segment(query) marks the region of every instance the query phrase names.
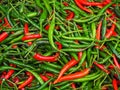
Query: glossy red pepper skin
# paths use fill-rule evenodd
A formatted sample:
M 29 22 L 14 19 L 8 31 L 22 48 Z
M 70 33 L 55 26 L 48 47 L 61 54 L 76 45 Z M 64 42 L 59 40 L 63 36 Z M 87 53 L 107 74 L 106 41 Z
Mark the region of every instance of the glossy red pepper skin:
M 43 37 L 39 34 L 31 34 L 33 35 L 29 35 L 23 36 L 22 40 L 24 41 L 27 40 L 40 38 Z
M 28 23 L 25 23 L 24 26 L 24 34 L 26 35 L 30 34 L 29 33 Z
M 34 77 L 31 73 L 27 72 L 25 73 L 29 76 L 27 80 L 26 80 L 21 84 L 18 86 L 18 89 L 22 89 L 23 88 L 29 84 L 33 81 Z
M 72 83 L 71 86 L 73 90 L 78 90 L 76 88 L 76 84 L 74 83 Z
M 57 61 L 58 55 L 59 57 L 59 53 L 57 53 L 53 56 L 42 56 L 41 54 L 37 53 L 35 53 L 33 57 L 35 59 L 39 61 L 42 61 L 53 62 Z
M 42 81 L 46 81 L 45 82 L 49 80 L 49 78 L 44 75 L 40 74 L 40 77 L 44 80 Z
M 67 15 L 66 20 L 72 20 L 74 17 L 74 12 L 70 11 L 68 14 L 68 17 Z
M 89 13 L 92 13 L 92 11 L 88 9 L 83 6 L 82 5 L 79 0 L 74 0 L 77 6 L 81 9 Z
M 115 30 L 116 26 L 114 23 L 116 23 L 116 19 L 115 18 L 114 22 L 111 27 L 109 31 L 110 32 L 107 32 L 105 36 L 106 38 L 110 38 Z
M 108 74 L 110 73 L 104 66 L 104 65 L 96 63 L 98 62 L 93 62 L 96 66 Z
M 117 58 L 113 53 L 112 58 L 113 56 L 113 61 L 116 67 L 120 69 L 120 66 L 118 62 Z
M 7 18 L 4 18 L 4 22 L 3 26 L 8 28 L 12 28 Z
M 1 42 L 7 38 L 8 37 L 8 33 L 6 32 L 2 32 L 4 33 L 0 34 L 0 42 Z
M 94 6 L 103 5 L 103 3 L 95 2 L 89 2 L 86 0 L 79 0 L 80 3 L 84 5 L 90 6 Z
M 55 84 L 59 82 L 70 80 L 75 80 L 73 79 L 81 78 L 89 74 L 90 70 L 90 68 L 87 68 L 81 71 L 77 72 L 76 72 L 72 74 L 69 74 L 65 76 L 62 76 L 57 82 L 53 82 L 53 84 Z
M 114 78 L 112 81 L 112 83 L 114 90 L 118 90 L 117 80 Z

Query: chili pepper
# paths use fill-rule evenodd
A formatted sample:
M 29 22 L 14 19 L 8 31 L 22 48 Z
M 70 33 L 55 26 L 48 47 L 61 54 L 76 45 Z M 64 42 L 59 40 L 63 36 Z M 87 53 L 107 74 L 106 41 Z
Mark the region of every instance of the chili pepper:
M 11 25 L 9 23 L 7 18 L 4 18 L 4 22 L 3 26 L 6 27 L 11 28 Z
M 86 0 L 79 0 L 79 1 L 81 4 L 91 6 L 95 6 L 102 5 L 104 3 L 94 2 L 89 2 Z
M 93 62 L 96 66 L 108 74 L 111 73 L 106 69 L 105 68 L 102 64 L 100 64 L 96 63 L 98 62 Z
M 28 23 L 25 23 L 24 26 L 24 34 L 27 35 L 28 35 L 29 31 L 28 27 Z
M 55 75 L 53 73 L 47 72 L 44 74 L 47 76 L 53 77 Z
M 8 37 L 8 33 L 6 32 L 2 32 L 4 33 L 0 34 L 0 42 L 1 42 L 7 38 Z
M 34 77 L 33 76 L 30 72 L 25 72 L 27 73 L 25 74 L 29 76 L 27 80 L 25 80 L 22 84 L 18 86 L 18 90 L 19 89 L 25 88 L 24 87 L 32 82 Z
M 55 83 L 59 80 L 66 71 L 70 68 L 74 66 L 78 63 L 82 56 L 82 52 L 79 52 L 78 55 L 78 59 L 79 57 L 78 61 L 73 58 L 66 64 L 64 66 L 61 70 L 58 76 L 58 78 L 53 82 Z
M 117 66 L 119 69 L 120 67 L 120 66 L 117 59 L 115 55 L 113 53 L 112 58 L 113 56 L 113 61 L 116 67 Z
M 5 76 L 4 77 L 5 79 L 9 79 L 12 75 L 14 72 L 14 70 L 9 70 Z M 12 64 L 10 66 L 16 67 L 16 65 Z
M 43 37 L 39 34 L 30 34 L 32 35 L 23 36 L 22 40 L 24 41 L 25 40 L 34 39 Z
M 107 35 L 104 35 L 107 37 L 105 38 L 110 38 L 112 35 L 116 27 L 117 26 L 113 23 L 111 27 L 109 32 L 105 34 Z M 116 19 L 114 21 L 116 24 Z
M 50 25 L 48 24 L 45 26 L 45 30 L 49 30 Z
M 67 15 L 66 20 L 72 20 L 70 19 L 74 18 L 74 12 L 69 12 L 68 17 Z
M 68 6 L 70 5 L 66 2 L 62 2 L 64 6 Z
M 69 74 L 65 76 L 62 76 L 57 82 L 53 82 L 53 84 L 57 84 L 56 83 L 68 80 L 71 80 L 84 77 L 85 76 L 90 72 L 90 68 L 87 68 L 83 70 L 78 72 L 72 73 L 74 74 Z
M 113 78 L 112 83 L 114 90 L 118 90 L 117 81 L 115 78 Z
M 45 82 L 49 80 L 45 75 L 40 74 L 40 77 L 44 80 L 42 81 L 46 81 Z
M 73 90 L 76 90 L 76 84 L 74 83 L 72 83 L 71 86 Z
M 96 31 L 96 39 L 99 40 L 101 39 L 100 35 L 101 31 L 102 22 L 100 22 Z
M 77 6 L 81 9 L 89 13 L 93 12 L 92 11 L 88 9 L 81 5 L 81 4 L 79 0 L 74 0 Z
M 53 56 L 42 56 L 41 54 L 37 53 L 35 53 L 33 57 L 35 59 L 40 61 L 44 61 L 53 62 L 57 61 L 57 59 L 59 55 L 59 53 L 57 53 Z

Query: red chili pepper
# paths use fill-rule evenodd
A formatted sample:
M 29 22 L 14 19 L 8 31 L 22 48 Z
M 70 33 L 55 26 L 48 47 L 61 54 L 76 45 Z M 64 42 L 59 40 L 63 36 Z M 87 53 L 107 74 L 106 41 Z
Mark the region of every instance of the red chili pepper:
M 42 56 L 41 54 L 37 53 L 35 53 L 33 57 L 35 59 L 41 61 L 53 62 L 57 61 L 57 59 L 59 55 L 59 53 L 57 53 L 53 56 Z
M 34 39 L 43 37 L 39 34 L 31 34 L 33 35 L 29 35 L 23 36 L 22 40 L 24 41 L 25 40 Z
M 24 26 L 24 34 L 26 35 L 30 34 L 29 33 L 28 23 L 25 23 Z
M 61 48 L 62 50 L 62 44 L 61 43 L 56 41 L 55 44 L 59 45 L 58 46 L 59 51 Z
M 81 5 L 80 1 L 78 0 L 74 0 L 77 6 L 81 9 L 89 13 L 92 13 L 92 11 L 88 9 Z
M 0 18 L 0 23 L 2 23 L 2 20 Z
M 14 70 L 9 70 L 5 76 L 4 77 L 5 79 L 9 79 L 12 75 L 14 72 Z M 9 66 L 16 67 L 16 65 L 12 64 Z
M 49 30 L 50 25 L 48 24 L 45 26 L 45 30 Z
M 76 90 L 76 84 L 74 83 L 72 83 L 71 86 L 73 90 Z
M 53 82 L 53 84 L 55 84 L 59 82 L 70 80 L 77 79 L 77 78 L 81 78 L 89 74 L 90 70 L 90 68 L 87 68 L 83 70 L 82 71 L 76 72 L 72 74 L 69 74 L 65 76 L 62 76 L 57 82 Z
M 109 65 L 108 68 L 110 69 L 114 69 L 114 66 L 113 65 Z
M 67 17 L 66 16 L 66 20 L 70 20 L 74 18 L 74 12 L 70 11 Z
M 103 5 L 103 3 L 95 2 L 89 2 L 86 0 L 79 0 L 80 3 L 84 5 L 90 6 L 94 6 Z
M 70 5 L 66 2 L 63 2 L 64 7 L 65 6 L 69 6 Z
M 116 67 L 117 66 L 120 70 L 120 66 L 118 62 L 117 58 L 113 53 L 112 58 L 113 56 L 113 61 Z
M 6 27 L 11 28 L 11 26 L 7 18 L 4 18 L 4 22 L 3 26 Z
M 53 77 L 55 75 L 49 72 L 46 72 L 45 75 L 48 76 Z
M 40 74 L 40 77 L 44 80 L 42 81 L 46 81 L 45 82 L 49 80 L 49 78 L 44 75 Z
M 31 83 L 33 81 L 34 77 L 30 72 L 26 72 L 27 75 L 29 76 L 27 80 L 25 80 L 22 84 L 18 86 L 18 89 L 22 89 L 23 88 L 27 85 Z
M 118 34 L 114 31 L 112 34 L 112 36 L 118 36 Z M 110 32 L 111 31 L 107 29 L 106 33 Z
M 98 62 L 93 62 L 96 66 L 108 74 L 111 73 L 106 69 L 105 69 L 104 65 L 100 64 L 96 63 Z
M 16 85 L 19 81 L 20 83 L 20 79 L 17 77 L 14 77 L 12 80 Z
M 117 80 L 114 78 L 112 81 L 112 83 L 114 90 L 118 90 Z
M 4 33 L 0 34 L 0 42 L 1 42 L 7 38 L 8 37 L 8 33 L 6 32 L 2 32 Z
M 96 31 L 96 39 L 99 40 L 100 40 L 101 37 L 100 36 L 101 31 L 102 21 L 98 24 L 98 27 Z
M 107 33 L 106 33 L 105 37 L 108 38 L 110 38 L 112 35 L 116 27 L 116 25 L 114 23 L 116 23 L 116 19 L 115 19 L 113 24 L 112 25 L 109 32 Z
M 79 58 L 78 56 L 79 60 L 78 61 L 73 58 L 66 64 L 64 65 L 59 74 L 58 77 L 54 82 L 54 83 L 58 82 L 58 81 L 66 71 L 70 68 L 74 66 L 78 63 L 82 56 L 82 52 L 79 53 Z

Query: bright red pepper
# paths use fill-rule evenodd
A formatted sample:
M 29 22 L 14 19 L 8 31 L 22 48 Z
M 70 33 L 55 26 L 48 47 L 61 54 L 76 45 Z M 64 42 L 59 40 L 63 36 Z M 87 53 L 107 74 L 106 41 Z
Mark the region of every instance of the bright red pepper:
M 49 80 L 49 78 L 44 75 L 40 74 L 40 77 L 44 80 L 42 81 L 46 81 L 45 82 Z
M 1 42 L 7 38 L 8 37 L 8 33 L 6 32 L 2 32 L 4 33 L 0 34 L 0 42 Z
M 30 34 L 29 33 L 28 23 L 25 23 L 24 26 L 24 34 L 26 35 Z
M 31 83 L 33 81 L 34 77 L 30 72 L 27 72 L 25 73 L 29 76 L 27 80 L 26 80 L 21 84 L 18 86 L 18 89 L 22 89 L 23 88 L 27 85 Z
M 98 27 L 96 31 L 96 39 L 99 40 L 100 40 L 101 37 L 100 36 L 102 24 L 102 23 L 101 21 L 98 25 Z
M 117 80 L 114 78 L 112 81 L 112 83 L 114 90 L 118 90 Z
M 110 38 L 115 30 L 116 26 L 114 23 L 116 23 L 116 19 L 115 18 L 114 22 L 109 30 L 108 34 L 107 32 L 105 36 L 106 38 Z
M 61 43 L 56 41 L 55 43 L 58 47 L 59 50 L 62 49 L 62 44 Z
M 27 40 L 39 38 L 43 37 L 39 34 L 33 34 L 29 35 L 23 36 L 22 40 L 25 41 L 23 40 Z
M 45 30 L 49 30 L 50 25 L 48 24 L 45 26 Z
M 78 0 L 74 0 L 77 6 L 81 9 L 89 13 L 92 13 L 92 11 L 88 9 L 83 6 L 82 5 L 80 1 Z
M 81 71 L 77 72 L 76 72 L 72 74 L 69 74 L 65 76 L 62 76 L 57 82 L 53 82 L 53 84 L 55 84 L 59 82 L 70 80 L 75 80 L 73 79 L 81 78 L 89 74 L 90 70 L 90 68 L 87 68 Z
M 4 18 L 4 22 L 3 26 L 6 27 L 11 28 L 11 26 L 7 18 Z
M 76 88 L 76 84 L 74 83 L 72 83 L 71 86 L 73 90 L 78 90 Z
M 75 60 L 73 57 L 67 64 L 64 65 L 59 74 L 58 77 L 54 82 L 54 83 L 58 82 L 58 81 L 66 71 L 70 68 L 74 66 L 78 63 L 82 56 L 82 52 L 81 52 L 77 55 L 79 55 L 78 59 L 79 57 L 79 60 Z
M 9 79 L 12 75 L 14 72 L 14 70 L 9 70 L 5 76 L 4 77 L 5 79 Z M 12 64 L 9 66 L 16 67 L 16 65 Z
M 80 3 L 84 5 L 90 6 L 94 6 L 103 5 L 103 3 L 95 2 L 89 2 L 86 0 L 79 0 Z
M 55 75 L 49 72 L 46 72 L 45 75 L 48 76 L 53 77 Z
M 37 53 L 35 53 L 33 57 L 35 59 L 41 61 L 53 62 L 57 61 L 57 59 L 59 55 L 59 53 L 57 53 L 53 56 L 42 56 L 41 54 Z
M 112 58 L 113 56 L 113 61 L 116 67 L 120 69 L 120 66 L 118 62 L 117 58 L 113 53 Z
M 66 20 L 70 20 L 74 18 L 74 12 L 70 11 L 67 17 L 66 16 Z
M 98 62 L 93 62 L 96 66 L 108 74 L 110 73 L 104 66 L 104 65 L 96 63 Z

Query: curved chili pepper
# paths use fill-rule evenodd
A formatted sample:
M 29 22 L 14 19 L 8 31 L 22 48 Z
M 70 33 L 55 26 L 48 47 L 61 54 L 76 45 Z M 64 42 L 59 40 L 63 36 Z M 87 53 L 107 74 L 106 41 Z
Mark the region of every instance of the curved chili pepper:
M 25 73 L 29 76 L 27 80 L 26 80 L 21 84 L 18 86 L 18 89 L 22 89 L 23 88 L 27 85 L 31 83 L 33 81 L 34 77 L 30 72 L 27 72 Z
M 49 80 L 49 78 L 48 78 L 44 75 L 40 74 L 40 77 L 44 80 L 42 81 L 46 81 L 45 82 Z
M 1 42 L 7 38 L 8 37 L 8 33 L 6 32 L 2 32 L 4 33 L 0 34 L 0 42 Z
M 90 70 L 90 68 L 87 68 L 81 71 L 77 72 L 76 72 L 72 74 L 69 74 L 65 76 L 62 76 L 57 82 L 53 82 L 53 84 L 55 84 L 59 82 L 70 80 L 75 80 L 73 79 L 81 78 L 89 74 Z
M 23 36 L 22 40 L 24 41 L 25 40 L 34 39 L 43 37 L 39 34 L 31 34 L 33 35 L 29 35 Z
M 67 17 L 66 16 L 66 20 L 70 20 L 74 18 L 74 12 L 70 11 Z
M 62 50 L 62 44 L 61 43 L 56 41 L 55 44 L 59 45 L 58 46 L 59 51 L 61 48 Z
M 57 61 L 57 59 L 59 55 L 59 53 L 57 53 L 53 56 L 42 56 L 41 54 L 37 53 L 35 53 L 33 57 L 35 59 L 40 61 L 44 61 L 53 62 Z
M 78 61 L 73 58 L 66 64 L 64 65 L 59 74 L 58 77 L 54 82 L 55 83 L 58 81 L 67 70 L 72 67 L 78 63 L 82 56 L 82 52 L 80 52 L 79 55 L 79 60 Z
M 78 0 L 74 0 L 77 6 L 81 9 L 89 13 L 92 13 L 92 11 L 88 9 L 81 5 L 80 1 Z
M 114 90 L 118 90 L 117 80 L 114 78 L 112 81 L 112 83 Z
M 9 70 L 5 76 L 4 77 L 5 79 L 9 79 L 12 75 L 14 72 L 14 70 Z M 16 67 L 16 65 L 12 64 L 9 66 Z
M 4 18 L 4 22 L 3 26 L 6 27 L 11 28 L 11 26 L 7 18 Z
M 93 62 L 96 66 L 108 74 L 111 73 L 106 69 L 105 69 L 104 65 L 100 64 L 96 63 L 98 62 Z
M 108 38 L 110 38 L 112 35 L 116 27 L 116 25 L 114 23 L 116 23 L 116 19 L 115 19 L 113 24 L 112 25 L 109 32 L 107 33 L 106 33 L 105 37 Z
M 113 56 L 113 61 L 116 67 L 117 66 L 120 70 L 120 66 L 117 59 L 115 55 L 113 53 L 112 58 Z

